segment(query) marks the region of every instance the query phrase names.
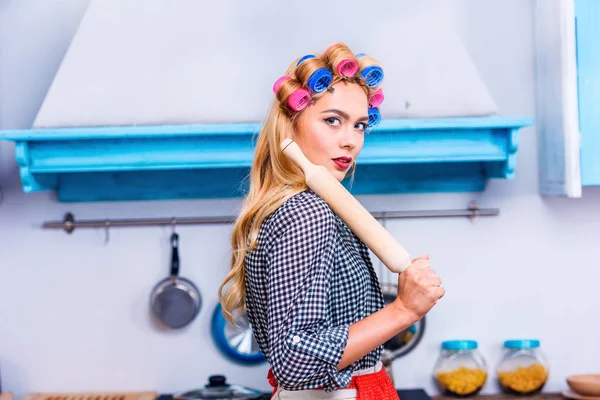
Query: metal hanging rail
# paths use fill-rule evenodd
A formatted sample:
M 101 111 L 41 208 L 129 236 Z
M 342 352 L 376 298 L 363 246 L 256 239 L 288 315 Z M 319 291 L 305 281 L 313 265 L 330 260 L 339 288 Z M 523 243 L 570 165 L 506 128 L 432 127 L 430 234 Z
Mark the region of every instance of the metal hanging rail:
M 212 217 L 164 218 L 124 219 L 86 220 L 75 220 L 73 213 L 66 213 L 62 221 L 48 221 L 43 223 L 42 229 L 63 229 L 66 233 L 71 233 L 77 228 L 98 228 L 133 227 L 189 225 L 206 224 L 225 224 L 234 223 L 236 216 Z M 383 218 L 387 219 L 398 218 L 427 218 L 450 217 L 468 217 L 471 219 L 481 216 L 495 216 L 499 214 L 499 209 L 480 209 L 476 203 L 471 203 L 467 209 L 459 210 L 406 211 L 388 212 L 372 212 L 371 215 L 375 218 Z

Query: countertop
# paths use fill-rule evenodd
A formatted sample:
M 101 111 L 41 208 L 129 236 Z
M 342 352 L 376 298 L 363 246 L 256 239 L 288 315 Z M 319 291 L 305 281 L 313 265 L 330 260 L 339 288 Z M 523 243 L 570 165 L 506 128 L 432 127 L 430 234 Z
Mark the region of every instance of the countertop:
M 399 395 L 401 400 L 430 400 L 431 398 L 427 395 L 425 391 L 421 389 L 405 389 L 401 390 L 397 390 L 398 395 Z M 264 394 L 260 400 L 271 400 L 271 392 Z M 451 400 L 457 400 L 456 398 Z M 525 398 L 520 400 L 526 400 Z M 504 400 L 506 399 L 501 399 Z
M 397 390 L 400 400 L 424 400 L 430 398 L 433 400 L 565 400 L 561 393 L 543 393 L 535 395 L 523 396 L 500 394 L 478 395 L 471 397 L 467 397 L 460 399 L 455 397 L 441 396 L 433 396 L 429 397 L 425 392 L 419 389 L 415 389 L 413 390 L 410 389 L 406 390 Z M 270 393 L 266 393 L 260 400 L 270 400 Z
M 426 400 L 430 399 L 435 400 L 565 400 L 561 393 L 543 393 L 535 395 L 522 396 L 503 394 L 492 394 L 486 395 L 484 394 L 471 397 L 466 397 L 461 399 L 454 397 L 444 396 L 442 395 L 429 397 L 422 389 L 407 389 L 403 390 L 397 390 L 400 400 Z M 271 400 L 271 392 L 264 394 L 261 400 Z
M 526 396 L 521 396 L 502 394 L 484 394 L 463 398 L 463 400 L 473 399 L 474 400 L 563 400 L 564 398 L 561 393 L 541 393 L 541 394 Z M 400 400 L 426 400 L 430 399 L 435 400 L 458 400 L 457 398 L 442 395 L 429 397 L 423 390 L 417 389 L 409 389 L 405 390 L 397 390 Z M 8 392 L 0 393 L 0 400 L 14 400 L 13 394 Z M 270 400 L 271 393 L 265 393 L 261 399 L 262 400 Z
M 483 394 L 465 398 L 463 399 L 484 400 L 560 400 L 565 399 L 561 393 L 539 393 L 541 394 L 523 396 L 504 394 Z M 432 396 L 432 400 L 457 400 L 457 397 L 452 397 L 440 395 L 441 396 Z

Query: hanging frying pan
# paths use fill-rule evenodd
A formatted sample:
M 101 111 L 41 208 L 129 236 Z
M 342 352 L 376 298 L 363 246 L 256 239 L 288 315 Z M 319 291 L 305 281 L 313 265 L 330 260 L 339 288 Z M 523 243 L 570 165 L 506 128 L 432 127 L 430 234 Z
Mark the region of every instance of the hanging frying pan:
M 218 304 L 213 313 L 211 327 L 213 339 L 218 349 L 231 360 L 242 365 L 254 365 L 266 362 L 266 359 L 260 350 L 254 338 L 251 326 L 247 318 L 246 314 L 241 315 L 236 321 L 237 328 L 226 320 L 222 313 L 222 306 Z
M 170 276 L 164 279 L 155 286 L 152 292 L 150 301 L 152 314 L 159 323 L 169 328 L 176 329 L 183 328 L 193 321 L 200 311 L 202 303 L 202 299 L 198 288 L 189 280 L 179 276 L 180 261 L 178 248 L 179 244 L 179 237 L 177 233 L 171 234 L 171 247 L 172 251 Z

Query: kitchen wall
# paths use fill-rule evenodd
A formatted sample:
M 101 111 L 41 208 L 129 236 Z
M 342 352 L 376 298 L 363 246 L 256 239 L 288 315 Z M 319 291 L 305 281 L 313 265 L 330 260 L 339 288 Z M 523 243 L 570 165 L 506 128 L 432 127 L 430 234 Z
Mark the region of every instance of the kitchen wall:
M 3 194 L 0 215 L 0 364 L 3 388 L 19 395 L 32 391 L 121 390 L 154 389 L 165 392 L 200 387 L 210 374 L 223 373 L 233 382 L 268 390 L 265 378 L 267 366 L 239 367 L 225 360 L 213 345 L 209 328 L 218 286 L 227 269 L 230 226 L 178 227 L 181 238 L 182 274 L 198 283 L 204 299 L 202 312 L 191 328 L 178 332 L 162 332 L 152 326 L 148 316 L 148 296 L 153 285 L 168 273 L 170 228 L 137 228 L 110 230 L 108 244 L 103 230 L 80 230 L 71 234 L 39 229 L 43 220 L 60 220 L 65 212 L 72 211 L 76 218 L 109 218 L 182 216 L 231 214 L 237 209 L 238 201 L 179 201 L 124 203 L 58 204 L 50 193 L 22 194 L 12 143 L 0 143 L 0 184 Z M 416 254 L 429 252 L 435 269 L 443 277 L 447 295 L 427 316 L 428 327 L 422 343 L 410 354 L 395 361 L 393 368 L 398 387 L 424 387 L 432 394 L 437 392 L 430 376 L 442 339 L 475 338 L 492 369 L 500 356 L 502 340 L 517 337 L 539 338 L 552 368 L 548 390 L 563 390 L 566 374 L 597 370 L 600 357 L 597 284 L 600 279 L 597 254 L 600 189 L 585 189 L 582 199 L 541 198 L 538 193 L 538 157 L 536 128 L 522 130 L 515 181 L 492 181 L 484 193 L 389 196 L 364 196 L 359 199 L 372 211 L 464 208 L 473 199 L 485 207 L 500 208 L 500 215 L 471 222 L 467 219 L 393 220 L 386 222 L 392 233 Z M 13 19 L 0 18 L 0 129 L 30 127 L 88 3 L 82 0 L 14 0 L 8 4 Z M 532 41 L 533 3 L 526 0 L 448 0 L 448 20 L 457 30 L 503 116 L 534 116 L 534 49 Z M 495 382 L 489 381 L 484 392 L 497 392 Z

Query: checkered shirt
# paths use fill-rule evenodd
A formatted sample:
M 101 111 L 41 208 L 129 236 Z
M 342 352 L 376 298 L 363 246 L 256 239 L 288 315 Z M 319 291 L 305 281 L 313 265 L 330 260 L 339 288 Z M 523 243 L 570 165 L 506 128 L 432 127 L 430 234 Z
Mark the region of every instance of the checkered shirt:
M 370 259 L 369 250 L 323 200 L 310 190 L 306 190 L 288 200 L 261 225 L 257 248 L 247 254 L 245 261 L 245 275 L 247 315 L 259 347 L 267 359 L 278 383 L 284 390 L 302 390 L 323 387 L 326 392 L 348 387 L 354 370 L 372 367 L 379 361 L 383 345 L 379 347 L 343 370 L 337 371 L 336 366 L 340 361 L 347 343 L 349 326 L 382 308 L 384 303 L 378 279 Z

